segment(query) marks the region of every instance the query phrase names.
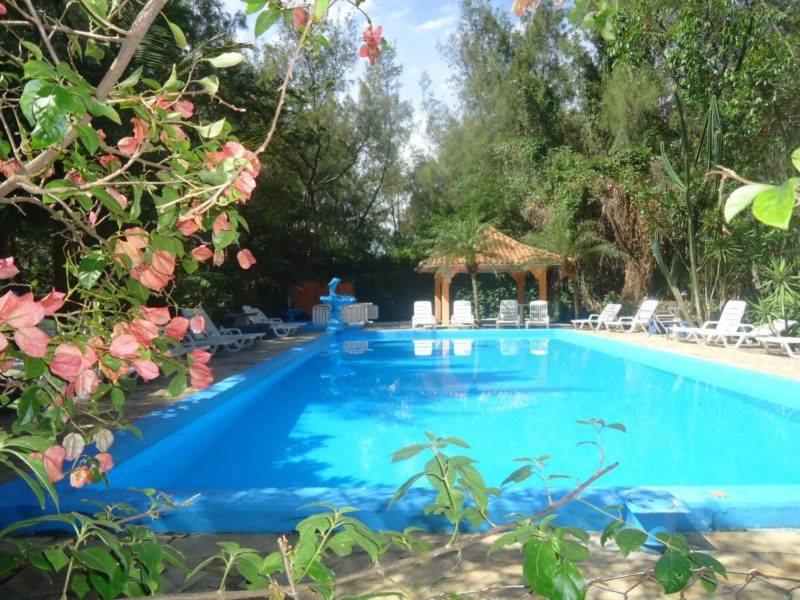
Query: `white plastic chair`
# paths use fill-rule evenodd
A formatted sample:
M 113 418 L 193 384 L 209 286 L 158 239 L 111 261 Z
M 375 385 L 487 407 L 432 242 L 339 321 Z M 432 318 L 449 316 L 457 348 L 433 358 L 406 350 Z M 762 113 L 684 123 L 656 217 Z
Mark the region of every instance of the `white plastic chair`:
M 423 327 L 429 326 L 435 329 L 436 327 L 436 322 L 432 308 L 432 303 L 429 301 L 416 301 L 413 306 L 414 308 L 414 312 L 411 325 L 412 329 L 418 326 Z
M 692 341 L 697 342 L 702 339 L 706 344 L 721 343 L 730 348 L 738 348 L 743 344 L 748 342 L 752 345 L 761 344 L 753 334 L 756 328 L 752 325 L 741 323 L 747 308 L 747 301 L 737 300 L 732 300 L 727 302 L 723 308 L 718 321 L 707 321 L 700 327 L 673 326 L 669 333 L 681 341 Z
M 649 334 L 648 327 L 649 323 L 661 301 L 658 300 L 644 300 L 634 316 L 622 317 L 616 320 L 609 321 L 604 324 L 609 331 L 618 331 L 628 333 L 632 333 L 638 330 Z
M 519 305 L 517 300 L 501 300 L 496 325 L 497 328 L 508 325 L 511 326 L 519 327 L 521 321 L 519 311 Z
M 526 329 L 532 326 L 538 326 L 549 327 L 548 301 L 538 300 L 530 302 L 529 307 L 529 317 L 525 321 L 525 327 Z
M 331 312 L 331 307 L 328 305 L 319 304 L 314 306 L 312 310 L 312 320 L 314 325 L 321 326 L 329 324 Z
M 472 311 L 471 302 L 464 300 L 458 300 L 453 302 L 453 314 L 451 320 L 451 326 L 458 326 L 475 327 L 475 319 Z
M 586 328 L 594 330 L 598 330 L 606 326 L 607 323 L 615 320 L 622 306 L 621 304 L 615 304 L 607 304 L 599 314 L 594 313 L 589 315 L 589 317 L 584 319 L 576 319 L 571 321 L 576 330 Z
M 247 314 L 250 323 L 255 324 L 260 324 L 269 325 L 276 336 L 282 338 L 294 333 L 306 325 L 302 323 L 285 323 L 281 318 L 272 318 L 268 317 L 258 308 L 244 305 L 242 312 Z

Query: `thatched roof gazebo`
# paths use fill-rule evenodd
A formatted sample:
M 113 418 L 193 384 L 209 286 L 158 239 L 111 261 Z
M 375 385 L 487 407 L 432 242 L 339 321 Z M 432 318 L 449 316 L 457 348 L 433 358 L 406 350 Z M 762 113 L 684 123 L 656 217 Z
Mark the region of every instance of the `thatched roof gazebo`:
M 559 266 L 563 263 L 557 254 L 524 244 L 490 227 L 486 233 L 489 240 L 486 252 L 478 256 L 478 272 L 506 272 L 517 282 L 518 292 L 518 301 L 522 310 L 525 303 L 525 278 L 528 272 L 532 273 L 538 282 L 540 299 L 547 300 L 547 266 Z M 420 262 L 417 271 L 434 274 L 435 316 L 443 325 L 450 325 L 450 286 L 452 277 L 461 272 L 466 272 L 466 261 L 462 258 L 447 260 L 436 258 L 430 258 Z

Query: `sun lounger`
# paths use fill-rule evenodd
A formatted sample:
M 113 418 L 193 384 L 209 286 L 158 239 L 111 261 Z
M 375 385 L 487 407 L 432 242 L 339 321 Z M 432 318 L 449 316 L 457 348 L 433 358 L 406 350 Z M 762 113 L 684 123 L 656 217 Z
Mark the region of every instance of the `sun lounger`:
M 572 320 L 572 323 L 576 330 L 586 328 L 594 330 L 599 330 L 606 326 L 607 323 L 615 320 L 621 308 L 621 304 L 607 304 L 599 314 L 591 314 L 588 318 Z
M 501 300 L 497 319 L 495 324 L 497 328 L 504 326 L 510 326 L 519 327 L 521 323 L 519 311 L 519 306 L 517 300 Z
M 622 317 L 618 319 L 606 322 L 605 326 L 610 331 L 618 331 L 628 333 L 632 333 L 638 331 L 649 333 L 648 328 L 650 321 L 654 314 L 660 302 L 659 300 L 644 300 L 633 317 Z
M 414 304 L 414 312 L 411 325 L 412 329 L 418 327 L 428 327 L 436 328 L 436 321 L 433 313 L 431 301 L 416 301 Z
M 471 302 L 464 300 L 458 300 L 453 303 L 453 314 L 451 320 L 451 325 L 456 326 L 475 327 L 475 319 L 472 312 Z
M 800 358 L 800 337 L 765 336 L 758 338 L 759 342 L 771 353 L 779 353 L 787 355 L 792 358 Z
M 696 342 L 703 341 L 708 344 L 721 343 L 730 348 L 739 348 L 742 344 L 759 345 L 754 333 L 756 328 L 752 325 L 741 324 L 748 304 L 741 300 L 731 300 L 726 303 L 718 321 L 707 321 L 700 327 L 675 326 L 670 328 L 670 334 L 679 340 L 687 342 L 691 341 Z
M 269 326 L 275 335 L 282 338 L 292 334 L 305 327 L 305 323 L 285 323 L 281 318 L 271 318 L 266 316 L 260 309 L 244 305 L 243 308 L 243 313 L 246 314 L 251 324 L 257 324 Z
M 526 329 L 532 326 L 538 326 L 549 327 L 548 302 L 543 300 L 529 302 L 529 317 L 525 321 L 525 327 Z
M 205 333 L 196 334 L 190 331 L 188 342 L 183 345 L 188 346 L 193 344 L 197 347 L 208 346 L 215 347 L 223 347 L 227 351 L 238 351 L 242 349 L 251 347 L 256 340 L 263 339 L 266 333 L 242 333 L 238 328 L 218 328 L 202 309 L 193 310 L 189 309 L 181 309 L 182 315 L 189 319 L 198 316 L 204 317 L 205 325 Z

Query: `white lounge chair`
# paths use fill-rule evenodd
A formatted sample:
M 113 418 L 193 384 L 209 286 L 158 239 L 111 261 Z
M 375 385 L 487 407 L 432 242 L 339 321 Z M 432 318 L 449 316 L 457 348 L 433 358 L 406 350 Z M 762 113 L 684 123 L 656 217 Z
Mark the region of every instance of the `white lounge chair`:
M 453 302 L 453 314 L 451 320 L 451 325 L 456 326 L 475 327 L 475 319 L 472 311 L 471 302 L 464 300 L 458 300 Z
M 189 331 L 189 342 L 194 343 L 197 347 L 210 346 L 216 350 L 223 346 L 226 351 L 238 351 L 242 349 L 251 347 L 256 340 L 262 339 L 267 333 L 243 333 L 237 328 L 218 328 L 211 320 L 204 310 L 181 309 L 182 315 L 186 318 L 190 319 L 196 316 L 202 316 L 205 322 L 205 333 L 196 334 Z
M 526 329 L 532 326 L 538 326 L 549 327 L 549 323 L 548 302 L 543 300 L 529 302 L 529 317 L 525 321 L 525 327 Z
M 498 328 L 502 326 L 512 326 L 519 327 L 521 323 L 521 320 L 519 312 L 519 306 L 517 300 L 501 300 L 500 303 L 498 316 L 496 322 L 496 327 Z
M 588 318 L 582 319 L 576 319 L 571 321 L 576 330 L 586 328 L 594 330 L 598 330 L 606 326 L 607 323 L 615 320 L 621 308 L 622 304 L 607 304 L 599 314 L 592 313 Z
M 429 326 L 435 329 L 436 327 L 436 321 L 433 313 L 431 301 L 416 301 L 414 304 L 414 313 L 412 317 L 412 329 L 418 326 L 423 327 Z
M 621 317 L 615 320 L 610 320 L 605 323 L 606 328 L 610 331 L 618 331 L 628 333 L 632 333 L 638 331 L 648 333 L 648 325 L 655 312 L 660 302 L 659 300 L 644 300 L 633 317 Z
M 314 325 L 319 326 L 326 325 L 329 323 L 331 314 L 331 307 L 328 305 L 319 304 L 314 306 L 312 310 L 312 320 Z
M 763 336 L 758 339 L 767 351 L 774 353 L 777 352 L 787 355 L 792 358 L 796 358 L 800 359 L 800 337 Z
M 282 338 L 292 334 L 303 328 L 306 324 L 302 323 L 284 323 L 282 319 L 278 318 L 271 318 L 266 316 L 260 309 L 251 306 L 243 305 L 242 313 L 246 313 L 251 324 L 266 325 L 270 326 L 273 332 L 277 337 Z
M 753 334 L 756 328 L 752 325 L 742 324 L 742 320 L 747 308 L 747 302 L 740 300 L 730 300 L 724 306 L 718 321 L 707 321 L 700 327 L 675 326 L 670 328 L 670 333 L 681 341 L 691 341 L 698 342 L 702 339 L 707 344 L 721 343 L 730 348 L 738 348 L 745 343 L 758 346 L 758 340 Z

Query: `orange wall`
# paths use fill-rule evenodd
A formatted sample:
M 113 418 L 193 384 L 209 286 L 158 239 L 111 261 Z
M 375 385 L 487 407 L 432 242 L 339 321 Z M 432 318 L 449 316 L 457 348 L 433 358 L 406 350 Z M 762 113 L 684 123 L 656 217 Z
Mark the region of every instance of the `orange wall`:
M 303 310 L 307 315 L 311 316 L 313 307 L 318 304 L 321 304 L 320 297 L 328 295 L 328 286 L 314 281 L 309 280 L 300 285 L 294 286 L 291 290 L 292 308 Z M 347 295 L 355 295 L 355 289 L 354 282 L 350 281 L 343 281 L 337 288 L 337 293 Z

